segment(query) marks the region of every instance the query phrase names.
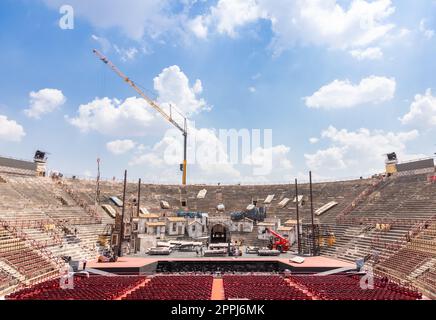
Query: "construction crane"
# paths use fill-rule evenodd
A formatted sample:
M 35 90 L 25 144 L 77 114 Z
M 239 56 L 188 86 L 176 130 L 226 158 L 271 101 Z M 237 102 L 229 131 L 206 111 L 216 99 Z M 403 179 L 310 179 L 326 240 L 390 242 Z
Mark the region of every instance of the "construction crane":
M 182 185 L 186 185 L 187 175 L 187 134 L 188 136 L 187 127 L 187 120 L 185 116 L 181 115 L 183 118 L 183 126 L 173 119 L 170 104 L 170 115 L 166 112 L 154 101 L 150 98 L 129 78 L 122 72 L 107 58 L 101 53 L 98 50 L 94 49 L 93 52 L 103 63 L 107 65 L 120 77 L 129 85 L 154 109 L 161 114 L 163 118 L 169 122 L 179 130 L 182 132 L 184 140 L 183 162 L 180 166 L 180 170 L 183 172 L 182 177 Z

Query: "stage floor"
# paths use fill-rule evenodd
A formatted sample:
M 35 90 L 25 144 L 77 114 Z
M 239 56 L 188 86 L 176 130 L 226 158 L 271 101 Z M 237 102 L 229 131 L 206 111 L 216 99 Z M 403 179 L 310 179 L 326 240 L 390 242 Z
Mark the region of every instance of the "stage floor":
M 281 257 L 261 257 L 252 255 L 254 257 L 215 257 L 179 258 L 173 258 L 170 256 L 146 257 L 120 257 L 117 262 L 98 263 L 96 260 L 88 262 L 87 267 L 98 269 L 104 269 L 139 268 L 161 261 L 179 261 L 196 262 L 194 261 L 203 262 L 211 261 L 218 262 L 229 262 L 233 261 L 246 262 L 263 262 L 261 261 L 270 262 L 280 262 L 296 268 L 318 268 L 316 267 L 334 268 L 355 267 L 355 264 L 327 257 L 320 256 L 316 257 L 305 257 L 305 261 L 301 264 L 290 262 L 290 257 L 283 258 Z

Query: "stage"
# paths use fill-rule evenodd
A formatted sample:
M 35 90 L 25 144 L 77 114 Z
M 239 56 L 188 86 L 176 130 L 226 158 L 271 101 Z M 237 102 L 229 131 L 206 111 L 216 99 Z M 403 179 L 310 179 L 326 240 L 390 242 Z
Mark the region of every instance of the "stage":
M 187 258 L 173 258 L 166 256 L 158 257 L 120 257 L 117 262 L 110 262 L 100 263 L 96 261 L 88 262 L 88 267 L 102 271 L 118 274 L 151 274 L 156 273 L 158 266 L 194 266 L 197 268 L 204 266 L 211 268 L 216 265 L 218 272 L 222 267 L 235 266 L 252 266 L 246 270 L 256 272 L 256 265 L 261 269 L 264 265 L 272 266 L 279 271 L 283 271 L 287 269 L 293 272 L 320 272 L 327 271 L 338 268 L 355 268 L 355 264 L 327 257 L 318 256 L 316 257 L 306 257 L 303 263 L 297 263 L 291 262 L 289 257 L 284 258 L 278 257 L 260 257 L 256 256 L 250 257 L 209 257 Z

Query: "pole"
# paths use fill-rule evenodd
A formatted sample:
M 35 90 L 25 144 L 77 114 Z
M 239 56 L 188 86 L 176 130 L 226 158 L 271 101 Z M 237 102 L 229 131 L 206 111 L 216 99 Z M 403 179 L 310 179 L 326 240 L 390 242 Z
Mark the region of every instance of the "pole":
M 315 235 L 314 218 L 313 201 L 312 182 L 312 173 L 313 172 L 309 171 L 310 190 L 310 194 L 311 210 L 311 214 L 312 240 L 312 255 L 316 254 L 315 253 Z
M 297 238 L 298 254 L 301 254 L 301 249 L 300 232 L 300 223 L 299 212 L 298 193 L 298 183 L 296 178 L 295 180 L 295 186 L 296 204 L 297 223 Z
M 187 167 L 187 133 L 186 131 L 183 133 L 184 137 L 184 153 L 183 168 L 182 185 L 184 186 L 186 185 Z
M 140 206 L 141 190 L 141 178 L 139 178 L 138 186 L 137 207 L 137 217 L 139 217 L 140 211 Z
M 121 219 L 121 223 L 120 238 L 118 250 L 118 256 L 121 257 L 122 255 L 122 246 L 124 235 L 124 227 L 125 207 L 126 194 L 127 174 L 127 170 L 125 170 L 124 175 L 123 195 L 122 215 Z
M 97 158 L 97 171 L 96 188 L 95 205 L 95 212 L 97 212 L 97 208 L 100 203 L 100 158 Z

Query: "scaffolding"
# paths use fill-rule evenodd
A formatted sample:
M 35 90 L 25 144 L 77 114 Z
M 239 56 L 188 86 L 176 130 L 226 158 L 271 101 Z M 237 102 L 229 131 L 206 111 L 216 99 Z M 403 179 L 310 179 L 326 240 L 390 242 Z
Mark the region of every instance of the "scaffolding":
M 301 252 L 303 255 L 314 256 L 320 256 L 320 245 L 319 241 L 320 231 L 320 226 L 316 223 L 312 228 L 312 224 L 302 224 L 301 243 Z

